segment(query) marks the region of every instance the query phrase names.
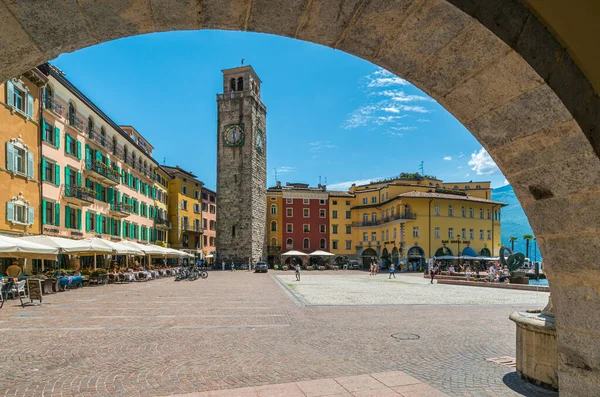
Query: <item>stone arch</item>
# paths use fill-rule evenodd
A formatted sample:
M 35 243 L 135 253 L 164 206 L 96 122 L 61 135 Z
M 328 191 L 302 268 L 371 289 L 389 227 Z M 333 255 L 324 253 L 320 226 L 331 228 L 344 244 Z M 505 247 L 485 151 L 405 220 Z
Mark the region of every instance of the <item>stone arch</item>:
M 600 284 L 600 269 L 591 265 L 598 254 L 600 221 L 590 216 L 600 202 L 600 115 L 600 97 L 588 79 L 552 32 L 520 0 L 492 1 L 438 0 L 390 1 L 382 0 L 339 2 L 286 0 L 286 13 L 280 12 L 281 2 L 277 0 L 244 3 L 236 1 L 175 3 L 163 0 L 147 2 L 90 2 L 75 6 L 70 2 L 49 2 L 42 8 L 30 7 L 24 2 L 7 2 L 3 16 L 2 36 L 11 38 L 0 49 L 0 78 L 6 80 L 64 52 L 127 36 L 170 30 L 203 29 L 242 30 L 278 34 L 332 47 L 371 61 L 410 81 L 437 100 L 468 128 L 489 152 L 514 188 L 535 232 L 546 263 L 545 267 L 553 293 L 554 310 L 561 326 L 559 330 L 561 389 L 566 394 L 594 394 L 600 374 L 600 347 L 595 341 L 597 334 L 588 331 L 600 329 L 600 319 L 591 320 L 584 314 L 600 310 L 600 292 L 592 286 Z M 577 257 L 561 255 L 570 251 L 581 252 Z
M 435 257 L 446 256 L 453 256 L 452 250 L 449 248 L 445 246 L 444 246 L 437 249 L 434 255 Z

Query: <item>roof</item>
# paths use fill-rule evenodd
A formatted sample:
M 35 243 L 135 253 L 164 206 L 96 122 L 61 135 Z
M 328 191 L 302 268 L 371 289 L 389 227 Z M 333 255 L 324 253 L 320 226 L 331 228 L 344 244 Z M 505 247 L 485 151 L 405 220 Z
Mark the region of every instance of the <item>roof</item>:
M 202 188 L 203 191 L 206 191 L 215 195 L 217 195 L 216 191 L 215 191 L 204 186 Z
M 335 197 L 355 197 L 355 195 L 346 191 L 328 191 L 330 196 Z
M 490 204 L 494 204 L 503 206 L 507 206 L 509 204 L 505 203 L 466 195 L 466 196 L 441 193 L 425 192 L 411 191 L 401 194 L 397 196 L 400 197 L 414 198 L 443 199 L 465 201 L 478 202 Z
M 181 173 L 191 178 L 193 178 L 199 182 L 203 183 L 197 179 L 196 175 L 189 171 L 183 169 L 177 165 L 177 166 L 173 167 L 164 165 L 160 165 L 161 168 L 170 175 L 173 176 L 177 173 Z

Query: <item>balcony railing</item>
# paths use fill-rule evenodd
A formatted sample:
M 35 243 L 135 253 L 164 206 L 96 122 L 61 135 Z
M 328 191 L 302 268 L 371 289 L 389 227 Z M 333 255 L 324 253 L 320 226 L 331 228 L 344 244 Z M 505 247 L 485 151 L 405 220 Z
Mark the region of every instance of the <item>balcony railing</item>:
M 165 219 L 160 218 L 156 218 L 155 221 L 157 225 L 164 226 L 168 228 L 171 228 L 171 222 Z
M 65 197 L 72 198 L 84 201 L 90 203 L 94 203 L 94 195 L 92 191 L 86 187 L 70 185 L 65 185 Z
M 102 147 L 107 151 L 112 154 L 114 150 L 114 146 L 112 142 L 105 136 L 101 135 L 101 130 L 95 127 L 87 129 L 87 134 L 89 139 Z
M 132 212 L 133 208 L 130 204 L 126 203 L 118 203 L 116 204 L 111 204 L 110 207 L 110 211 L 119 213 L 124 215 L 127 216 Z
M 69 114 L 68 119 L 68 121 L 69 125 L 75 128 L 81 132 L 83 132 L 85 127 L 84 126 L 85 124 L 83 120 L 78 117 L 74 114 Z
M 271 253 L 276 253 L 281 251 L 281 246 L 268 246 L 267 249 L 268 252 Z
M 106 180 L 113 183 L 118 184 L 120 183 L 120 176 L 117 172 L 113 170 L 103 163 L 96 160 L 90 163 L 92 164 L 87 164 L 87 168 L 102 176 Z
M 416 220 L 416 214 L 412 213 L 400 213 L 393 216 L 386 217 L 382 218 L 372 221 L 353 222 L 352 226 L 357 227 L 362 227 L 375 226 L 385 224 L 397 220 Z
M 49 109 L 57 115 L 61 117 L 65 117 L 65 109 L 64 105 L 59 102 L 53 97 L 47 96 L 44 100 L 44 104 L 45 108 Z

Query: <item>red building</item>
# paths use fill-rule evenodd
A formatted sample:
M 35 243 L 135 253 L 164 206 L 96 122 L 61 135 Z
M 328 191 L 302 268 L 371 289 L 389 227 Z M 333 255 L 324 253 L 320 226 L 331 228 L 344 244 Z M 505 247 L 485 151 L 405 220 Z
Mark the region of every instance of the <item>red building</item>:
M 281 188 L 282 196 L 282 237 L 283 251 L 295 250 L 306 253 L 310 253 L 319 250 L 328 250 L 330 242 L 328 240 L 329 220 L 328 195 L 325 186 L 311 187 L 307 184 L 293 183 L 288 183 Z

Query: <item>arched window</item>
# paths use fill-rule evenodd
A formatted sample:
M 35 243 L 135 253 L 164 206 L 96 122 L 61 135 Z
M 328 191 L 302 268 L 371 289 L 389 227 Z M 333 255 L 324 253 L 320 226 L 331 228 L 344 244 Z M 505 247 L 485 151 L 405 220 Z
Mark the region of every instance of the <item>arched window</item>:
M 100 138 L 101 142 L 100 142 L 102 146 L 105 146 L 106 144 L 106 133 L 104 127 L 102 126 L 100 130 Z
M 476 188 L 477 189 L 481 189 L 481 185 L 477 185 Z
M 141 154 L 138 158 L 138 170 L 141 170 L 142 168 L 142 161 Z
M 127 162 L 128 160 L 128 150 L 127 146 L 124 146 L 123 150 L 124 152 L 124 161 Z
M 271 224 L 271 231 L 277 231 L 277 223 L 276 221 L 272 221 Z
M 454 212 L 453 207 L 454 206 L 450 205 L 448 207 L 448 216 L 452 217 L 454 216 Z
M 455 185 L 453 188 L 453 190 L 458 190 L 459 188 L 459 187 Z
M 469 217 L 472 218 L 474 217 L 474 211 L 473 207 L 469 207 Z
M 277 239 L 274 237 L 272 237 L 271 240 L 271 246 L 273 247 L 277 246 Z
M 45 107 L 51 109 L 55 110 L 54 101 L 53 102 L 54 96 L 54 92 L 53 88 L 49 85 L 46 85 L 45 89 L 44 90 L 44 95 Z
M 239 77 L 237 81 L 237 91 L 243 91 L 244 89 L 244 84 L 243 77 Z
M 463 206 L 461 209 L 461 213 L 462 217 L 466 217 L 466 207 Z
M 321 240 L 320 238 L 320 249 L 324 250 L 328 248 L 327 247 L 326 239 L 322 238 Z
M 230 83 L 230 91 L 232 92 L 236 90 L 236 82 L 235 78 L 231 78 Z
M 377 221 L 377 215 L 374 211 L 371 215 L 371 221 L 372 223 L 376 223 Z
M 112 153 L 115 154 L 116 154 L 117 150 L 117 140 L 116 136 L 113 136 L 112 141 Z
M 277 207 L 274 203 L 272 206 L 271 204 L 270 211 L 271 215 L 276 215 L 277 213 Z
M 465 190 L 469 190 L 470 188 L 469 184 L 468 186 L 467 184 L 465 187 Z
M 71 102 L 69 102 L 68 111 L 68 120 L 70 125 L 74 125 L 75 123 L 76 112 L 75 105 Z
M 303 243 L 303 249 L 305 250 L 309 250 L 310 248 L 310 240 L 308 238 L 304 238 Z
M 91 136 L 93 132 L 94 126 L 94 121 L 92 117 L 88 117 L 88 123 L 87 128 L 88 136 Z
M 288 249 L 292 249 L 293 247 L 293 239 L 289 238 L 286 241 L 286 248 Z
M 366 225 L 368 223 L 368 219 L 369 217 L 367 213 L 363 214 L 363 225 Z
M 135 166 L 135 161 L 136 155 L 135 157 L 135 152 L 132 152 L 131 159 L 132 159 L 131 164 L 133 166 Z

